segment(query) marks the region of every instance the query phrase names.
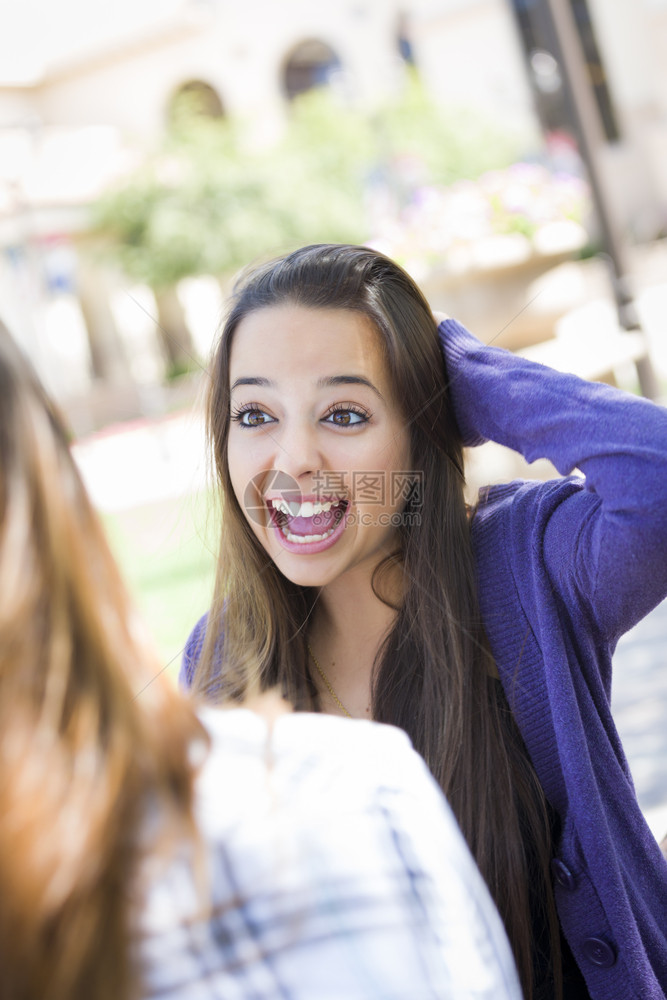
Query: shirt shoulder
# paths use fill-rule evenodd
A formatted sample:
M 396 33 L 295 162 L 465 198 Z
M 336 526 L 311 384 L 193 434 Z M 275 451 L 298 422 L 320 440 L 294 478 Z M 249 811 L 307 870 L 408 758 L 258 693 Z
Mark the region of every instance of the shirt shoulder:
M 200 909 L 187 867 L 163 877 L 151 895 L 144 918 L 143 954 L 150 997 L 179 997 L 200 983 L 223 995 L 269 1000 L 279 994 L 295 1000 L 348 998 L 352 1000 L 422 1000 L 434 996 L 474 996 L 488 1000 L 518 1000 L 519 994 L 509 948 L 499 919 L 442 794 L 403 731 L 380 724 L 305 713 L 282 715 L 272 724 L 248 709 L 206 709 L 199 712 L 212 744 L 197 782 L 195 814 L 206 858 L 212 920 Z

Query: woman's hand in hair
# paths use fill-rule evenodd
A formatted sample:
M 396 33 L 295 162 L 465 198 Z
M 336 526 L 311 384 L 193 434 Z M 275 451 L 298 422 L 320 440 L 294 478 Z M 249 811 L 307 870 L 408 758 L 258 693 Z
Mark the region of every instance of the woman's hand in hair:
M 447 388 L 451 398 L 455 417 L 464 447 L 472 447 L 483 443 L 487 439 L 477 431 L 473 402 L 476 398 L 476 392 L 469 387 L 464 393 L 456 392 L 460 377 L 456 366 L 464 361 L 468 353 L 484 346 L 475 337 L 444 312 L 432 310 L 433 319 L 437 323 L 440 346 L 444 356 L 448 375 Z M 453 326 L 440 330 L 441 324 L 447 320 L 452 320 Z M 453 339 L 455 347 L 453 365 L 449 350 Z

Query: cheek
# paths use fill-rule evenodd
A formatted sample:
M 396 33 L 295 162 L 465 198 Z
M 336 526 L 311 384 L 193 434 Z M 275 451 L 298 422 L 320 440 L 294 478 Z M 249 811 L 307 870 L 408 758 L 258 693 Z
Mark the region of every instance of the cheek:
M 399 429 L 394 439 L 392 448 L 387 451 L 388 459 L 387 464 L 390 471 L 400 474 L 409 473 L 412 468 L 410 442 L 407 435 Z
M 252 479 L 252 474 L 248 460 L 247 450 L 236 446 L 230 441 L 227 454 L 227 465 L 228 473 L 234 494 L 243 513 L 247 517 L 247 501 L 248 485 Z
M 230 439 L 227 455 L 227 469 L 232 489 L 242 515 L 249 524 L 254 533 L 262 540 L 262 531 L 269 526 L 269 516 L 263 500 L 263 491 L 266 485 L 267 473 L 259 469 L 250 449 L 242 439 L 234 441 Z
M 241 501 L 239 487 L 239 482 L 243 479 L 242 471 L 236 458 L 232 450 L 230 448 L 227 458 L 227 468 L 229 477 L 233 491 L 236 496 L 237 500 Z

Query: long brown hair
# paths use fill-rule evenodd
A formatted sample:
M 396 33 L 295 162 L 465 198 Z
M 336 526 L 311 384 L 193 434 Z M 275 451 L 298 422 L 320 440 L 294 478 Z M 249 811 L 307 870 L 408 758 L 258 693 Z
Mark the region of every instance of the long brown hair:
M 286 302 L 311 308 L 346 308 L 367 315 L 380 333 L 396 399 L 403 401 L 410 435 L 412 467 L 422 473 L 423 497 L 418 518 L 403 518 L 398 557 L 403 565 L 404 595 L 392 629 L 376 657 L 372 693 L 373 718 L 400 726 L 407 732 L 445 792 L 504 919 L 527 995 L 531 994 L 531 886 L 539 887 L 535 898 L 543 899 L 558 990 L 560 960 L 557 921 L 549 876 L 550 832 L 543 794 L 497 682 L 489 677 L 495 670 L 478 609 L 469 515 L 464 500 L 462 446 L 447 390 L 447 375 L 431 310 L 411 278 L 395 263 L 369 248 L 332 245 L 306 247 L 251 271 L 236 292 L 213 362 L 208 412 L 209 432 L 222 491 L 223 519 L 218 572 L 202 657 L 193 683 L 200 694 L 211 697 L 241 696 L 249 682 L 266 688 L 277 683 L 297 707 L 318 709 L 317 690 L 310 673 L 306 642 L 307 624 L 318 592 L 294 585 L 281 574 L 258 543 L 234 494 L 228 472 L 227 445 L 230 422 L 229 358 L 234 333 L 243 317 L 253 310 Z
M 71 456 L 61 423 L 30 367 L 0 323 L 0 709 L 0 997 L 15 1000 L 125 1000 L 138 994 L 140 986 L 130 951 L 142 825 L 150 810 L 160 811 L 173 837 L 192 833 L 190 808 L 192 776 L 186 749 L 201 730 L 191 711 L 158 675 L 161 668 L 135 614 Z

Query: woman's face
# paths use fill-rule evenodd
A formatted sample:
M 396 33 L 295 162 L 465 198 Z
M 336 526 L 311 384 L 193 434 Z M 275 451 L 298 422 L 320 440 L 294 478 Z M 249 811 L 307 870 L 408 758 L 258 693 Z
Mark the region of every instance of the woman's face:
M 381 559 L 395 548 L 396 525 L 400 518 L 410 480 L 409 435 L 401 408 L 393 396 L 377 330 L 364 314 L 346 310 L 314 309 L 284 303 L 252 312 L 239 323 L 233 338 L 230 360 L 231 420 L 228 445 L 229 472 L 235 495 L 256 537 L 283 574 L 297 584 L 323 587 L 352 570 L 370 574 Z

